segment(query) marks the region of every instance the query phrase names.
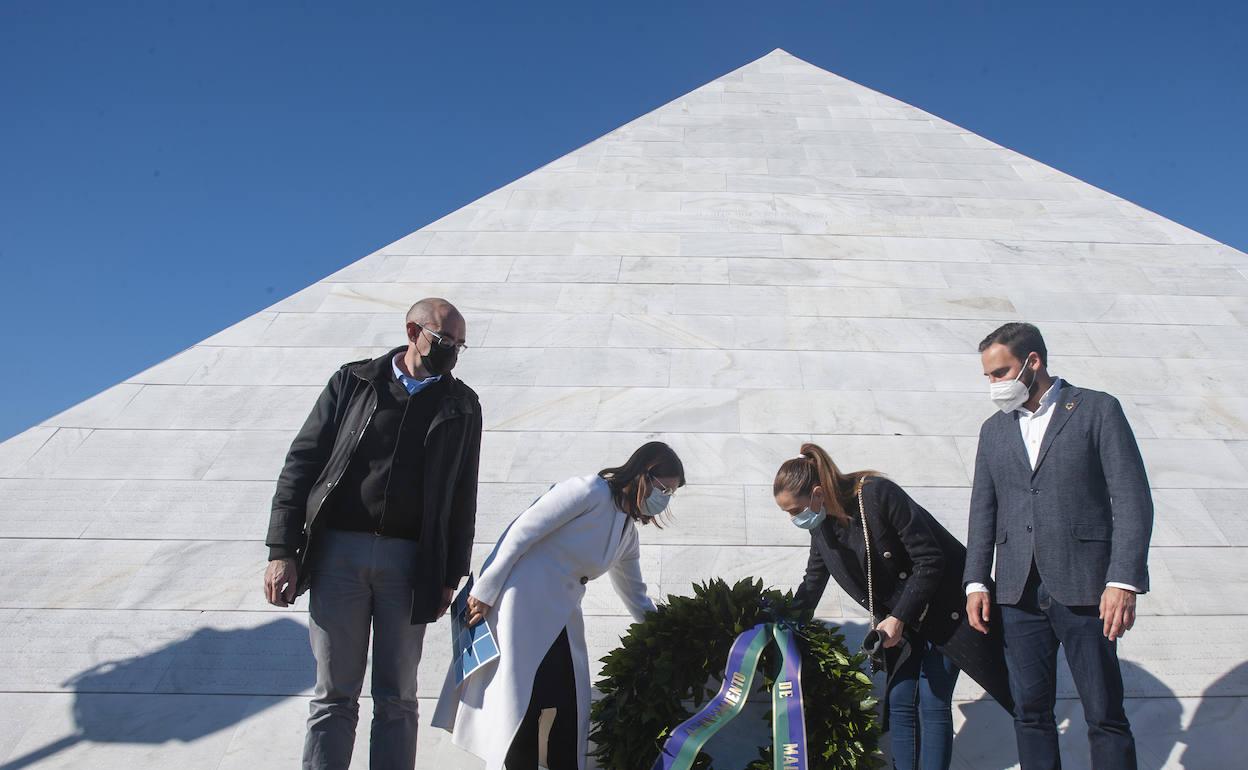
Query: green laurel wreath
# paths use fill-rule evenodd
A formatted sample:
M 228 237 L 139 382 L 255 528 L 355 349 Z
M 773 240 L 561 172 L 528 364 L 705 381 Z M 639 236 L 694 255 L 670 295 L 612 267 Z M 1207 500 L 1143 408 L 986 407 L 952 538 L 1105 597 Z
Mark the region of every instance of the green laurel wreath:
M 786 621 L 794 624 L 802 657 L 802 679 L 810 770 L 821 770 L 880 767 L 880 732 L 870 678 L 863 672 L 864 655 L 849 653 L 838 628 L 811 621 L 809 615 L 791 607 L 792 593 L 763 588 L 762 580 L 744 579 L 731 586 L 719 578 L 693 586 L 693 597 L 668 596 L 668 603 L 630 627 L 620 646 L 603 658 L 602 678 L 595 684 L 603 697 L 592 705 L 590 739 L 597 745 L 593 753 L 604 770 L 644 770 L 651 767 L 670 731 L 689 717 L 717 690 L 732 642 L 739 633 L 761 622 Z M 774 646 L 768 649 L 758 670 L 771 688 L 777 660 Z M 759 758 L 746 765 L 746 770 L 771 770 L 772 746 L 759 747 Z M 703 752 L 694 763 L 695 770 L 711 770 L 711 758 Z

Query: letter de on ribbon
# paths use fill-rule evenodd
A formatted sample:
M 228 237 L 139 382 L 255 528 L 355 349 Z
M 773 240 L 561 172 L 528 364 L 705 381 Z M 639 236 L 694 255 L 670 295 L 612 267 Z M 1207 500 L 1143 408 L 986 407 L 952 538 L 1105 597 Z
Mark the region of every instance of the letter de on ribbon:
M 763 623 L 741 633 L 733 642 L 725 670 L 725 678 L 718 693 L 698 712 L 673 730 L 651 770 L 689 770 L 702 747 L 743 709 L 751 688 L 754 675 L 762 653 L 774 639 L 781 652 L 781 667 L 772 690 L 772 709 L 774 770 L 807 770 L 807 758 L 803 702 L 800 682 L 801 660 L 793 631 L 783 624 Z

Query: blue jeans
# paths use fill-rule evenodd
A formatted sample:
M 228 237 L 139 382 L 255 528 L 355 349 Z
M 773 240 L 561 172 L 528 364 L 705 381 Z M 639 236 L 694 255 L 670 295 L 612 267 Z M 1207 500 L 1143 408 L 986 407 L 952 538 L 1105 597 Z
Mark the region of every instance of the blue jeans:
M 1016 704 L 1015 731 L 1022 770 L 1060 770 L 1061 764 L 1054 713 L 1057 679 L 1057 649 L 1062 646 L 1083 706 L 1091 752 L 1091 766 L 1099 770 L 1134 770 L 1137 765 L 1135 744 L 1124 709 L 1124 690 L 1115 644 L 1105 639 L 1098 606 L 1066 606 L 1051 597 L 1034 567 L 1019 604 L 1001 606 L 1006 657 L 1012 694 Z
M 959 672 L 956 666 L 927 641 L 915 639 L 910 655 L 893 674 L 891 686 L 887 693 L 893 765 L 896 770 L 948 770 L 951 761 L 953 738 L 951 704 L 954 688 Z

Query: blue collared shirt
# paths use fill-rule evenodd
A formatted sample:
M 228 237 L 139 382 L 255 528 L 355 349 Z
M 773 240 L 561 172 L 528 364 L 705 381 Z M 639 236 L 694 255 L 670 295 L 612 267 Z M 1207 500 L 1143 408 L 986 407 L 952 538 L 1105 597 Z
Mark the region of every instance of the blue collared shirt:
M 400 357 L 405 354 L 399 351 L 392 360 L 392 366 L 393 372 L 397 380 L 403 385 L 410 395 L 414 395 L 430 385 L 433 384 L 441 379 L 441 375 L 434 376 L 423 379 L 418 379 L 407 375 L 402 369 L 399 364 Z

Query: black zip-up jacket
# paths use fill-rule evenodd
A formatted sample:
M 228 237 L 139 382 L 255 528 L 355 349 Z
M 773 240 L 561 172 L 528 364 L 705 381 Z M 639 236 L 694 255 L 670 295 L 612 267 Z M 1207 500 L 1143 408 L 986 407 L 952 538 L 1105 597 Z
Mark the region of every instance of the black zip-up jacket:
M 316 550 L 318 532 L 322 529 L 321 508 L 345 473 L 376 408 L 378 380 L 383 372 L 389 375 L 392 357 L 406 348 L 397 348 L 377 359 L 346 363 L 333 375 L 292 444 L 276 485 L 266 542 L 272 558 L 293 554 L 298 563 L 298 593 L 306 591 L 310 583 L 310 557 Z M 423 519 L 420 526 L 419 555 L 412 567 L 412 623 L 428 623 L 436 619 L 443 587 L 455 587 L 470 568 L 475 521 L 482 421 L 479 399 L 469 386 L 446 374 L 447 383 L 424 440 Z
M 324 528 L 369 533 L 418 541 L 423 523 L 425 438 L 449 381 L 443 377 L 411 395 L 390 369 L 372 379 L 378 398 L 372 421 L 364 432 L 344 475 L 335 486 L 318 515 Z

